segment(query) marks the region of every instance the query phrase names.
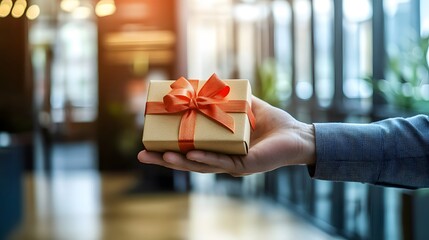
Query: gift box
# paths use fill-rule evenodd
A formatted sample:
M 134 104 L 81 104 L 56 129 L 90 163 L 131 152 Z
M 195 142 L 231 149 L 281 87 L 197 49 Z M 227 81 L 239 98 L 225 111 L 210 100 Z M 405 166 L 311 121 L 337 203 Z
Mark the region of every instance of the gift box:
M 164 152 L 173 151 L 185 153 L 192 149 L 196 149 L 229 154 L 247 154 L 249 148 L 250 134 L 255 124 L 255 120 L 251 110 L 251 88 L 248 80 L 242 79 L 236 79 L 220 80 L 214 73 L 207 81 L 199 80 L 188 80 L 182 77 L 175 81 L 165 80 L 151 80 L 147 97 L 143 135 L 143 144 L 148 151 Z

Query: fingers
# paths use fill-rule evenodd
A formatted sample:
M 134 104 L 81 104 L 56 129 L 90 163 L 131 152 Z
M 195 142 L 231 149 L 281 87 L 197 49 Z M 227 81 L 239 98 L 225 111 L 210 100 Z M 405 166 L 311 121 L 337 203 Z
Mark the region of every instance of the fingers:
M 151 164 L 155 164 L 159 162 L 159 159 L 162 159 L 162 153 L 153 152 L 149 152 L 145 150 L 139 152 L 137 157 L 140 162 L 145 163 Z
M 252 96 L 252 111 L 254 112 L 255 116 L 258 115 L 259 111 L 263 109 L 268 105 L 270 105 L 267 103 L 255 96 Z
M 212 152 L 201 151 L 197 150 L 195 150 L 188 152 L 189 153 L 185 156 L 189 159 L 193 161 L 203 163 L 208 165 L 217 166 L 223 166 L 225 169 L 225 165 L 226 165 L 231 161 L 229 156 Z
M 222 169 L 202 163 L 188 160 L 182 154 L 171 152 L 167 152 L 163 154 L 161 153 L 150 152 L 143 150 L 138 154 L 138 158 L 140 162 L 148 164 L 154 164 L 158 165 L 177 170 L 186 171 L 191 171 L 203 173 L 221 173 L 225 172 Z
M 222 169 L 202 163 L 193 161 L 191 161 L 181 154 L 170 152 L 166 152 L 163 157 L 164 161 L 168 163 L 173 166 L 190 171 L 204 173 L 220 173 L 224 172 Z
M 184 169 L 179 166 L 175 166 L 163 160 L 163 154 L 161 153 L 153 152 L 149 152 L 145 150 L 142 151 L 138 153 L 138 159 L 141 163 L 158 165 L 173 169 L 177 170 L 186 171 L 186 169 Z
M 241 175 L 245 172 L 246 167 L 245 166 L 244 161 L 242 156 L 234 155 L 227 155 L 211 152 L 201 151 L 195 150 L 189 152 L 186 156 L 188 159 L 203 164 L 212 166 L 219 169 L 223 169 L 223 171 L 230 174 L 234 176 Z

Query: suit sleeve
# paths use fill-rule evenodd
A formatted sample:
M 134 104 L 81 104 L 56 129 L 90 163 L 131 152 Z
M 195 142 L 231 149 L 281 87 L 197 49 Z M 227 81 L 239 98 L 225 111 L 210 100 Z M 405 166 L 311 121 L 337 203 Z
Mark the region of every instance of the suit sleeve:
M 349 181 L 370 183 L 378 185 L 408 188 L 418 188 L 429 187 L 429 116 L 422 115 L 409 118 L 393 118 L 369 124 L 329 123 L 315 123 L 316 159 L 316 165 L 308 167 L 310 176 L 317 179 L 336 181 Z

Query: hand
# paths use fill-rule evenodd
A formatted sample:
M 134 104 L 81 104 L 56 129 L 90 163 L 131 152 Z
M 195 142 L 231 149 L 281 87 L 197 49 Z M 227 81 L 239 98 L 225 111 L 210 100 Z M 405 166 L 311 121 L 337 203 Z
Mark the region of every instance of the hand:
M 173 152 L 160 153 L 143 150 L 138 155 L 139 162 L 159 165 L 173 169 L 185 171 L 191 171 L 205 173 L 227 173 L 233 176 L 242 176 L 254 173 L 270 171 L 283 166 L 304 164 L 311 165 L 315 163 L 315 151 L 314 130 L 313 125 L 300 122 L 283 110 L 276 108 L 253 96 L 252 103 L 252 109 L 256 118 L 256 128 L 251 135 L 250 142 L 251 146 L 246 156 L 236 155 L 228 155 L 197 150 L 192 150 L 185 155 Z

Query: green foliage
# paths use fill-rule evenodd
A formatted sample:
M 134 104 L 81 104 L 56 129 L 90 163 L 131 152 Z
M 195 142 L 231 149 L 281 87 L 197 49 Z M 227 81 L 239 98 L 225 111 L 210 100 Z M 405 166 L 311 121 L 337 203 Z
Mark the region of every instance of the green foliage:
M 398 107 L 403 109 L 421 112 L 429 112 L 429 101 L 428 97 L 429 93 L 428 84 L 424 89 L 423 86 L 429 83 L 428 49 L 429 47 L 429 36 L 421 39 L 419 43 L 411 48 L 410 50 L 402 53 L 391 56 L 388 61 L 388 66 L 391 73 L 387 75 L 387 79 L 383 79 L 374 81 L 372 78 L 368 79 L 377 84 L 373 84 L 374 90 L 379 91 L 383 94 L 388 102 Z
M 258 84 L 256 90 L 255 95 L 271 104 L 275 106 L 280 106 L 280 100 L 279 95 L 277 89 L 277 65 L 275 60 L 270 59 L 265 61 L 261 65 L 257 67 L 257 78 Z

